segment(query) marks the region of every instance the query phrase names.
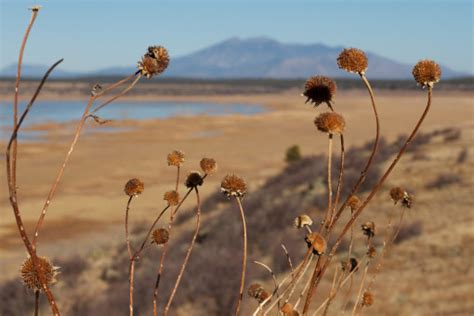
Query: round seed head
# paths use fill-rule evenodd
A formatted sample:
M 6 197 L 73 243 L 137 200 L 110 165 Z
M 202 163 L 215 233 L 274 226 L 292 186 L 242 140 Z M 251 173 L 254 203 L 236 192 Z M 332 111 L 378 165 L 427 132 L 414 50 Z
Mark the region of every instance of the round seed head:
M 367 256 L 371 259 L 376 257 L 377 253 L 376 248 L 374 246 L 370 246 L 367 251 Z
M 169 63 L 169 56 L 167 51 L 164 47 L 160 46 L 152 46 L 148 48 L 148 52 L 143 56 L 142 60 L 138 63 L 138 67 L 142 75 L 146 76 L 147 78 L 151 78 L 152 76 L 157 75 L 161 73 L 168 67 Z
M 234 174 L 229 175 L 225 176 L 221 183 L 221 191 L 226 195 L 229 197 L 232 196 L 238 197 L 242 197 L 246 192 L 247 191 L 247 187 L 245 181 L 240 177 Z
M 345 126 L 345 121 L 343 117 L 339 114 L 332 112 L 325 112 L 316 117 L 314 122 L 316 126 L 320 131 L 331 134 L 342 134 L 344 130 Z
M 215 160 L 211 158 L 203 158 L 200 162 L 201 169 L 202 169 L 205 174 L 210 174 L 208 175 L 215 173 L 217 170 L 217 164 Z
M 203 179 L 199 172 L 195 171 L 189 173 L 186 179 L 185 184 L 187 188 L 194 188 L 203 184 Z
M 165 192 L 164 196 L 164 200 L 167 201 L 170 206 L 175 206 L 179 204 L 180 197 L 178 192 L 174 190 L 170 191 Z
M 341 261 L 342 270 L 352 272 L 358 268 L 358 262 L 356 258 L 352 257 L 348 260 Z
M 361 202 L 359 198 L 355 195 L 351 195 L 348 201 L 347 206 L 349 206 L 351 209 L 351 211 L 355 211 L 359 207 Z
M 348 72 L 357 73 L 364 74 L 368 66 L 368 60 L 365 54 L 362 50 L 355 48 L 345 48 L 340 54 L 337 59 L 337 63 L 339 68 L 343 69 Z
M 37 272 L 34 266 L 32 258 L 28 257 L 22 264 L 20 270 L 22 279 L 26 287 L 36 291 L 39 290 L 44 290 L 41 283 Z M 37 257 L 40 269 L 43 273 L 46 285 L 50 285 L 56 282 L 55 278 L 58 272 L 58 268 L 52 265 L 47 258 L 43 257 Z
M 313 76 L 306 81 L 304 90 L 303 95 L 307 98 L 306 103 L 310 102 L 317 106 L 322 103 L 326 103 L 330 104 L 331 101 L 336 92 L 336 86 L 334 82 L 329 78 L 322 76 Z
M 440 80 L 441 76 L 441 69 L 439 65 L 433 61 L 424 59 L 418 62 L 413 68 L 412 73 L 416 82 L 423 87 L 428 86 L 432 86 Z
M 390 196 L 393 201 L 394 201 L 395 205 L 396 203 L 404 198 L 405 194 L 406 193 L 404 189 L 400 187 L 393 187 L 390 191 Z
M 361 226 L 362 229 L 364 234 L 365 235 L 370 238 L 374 237 L 375 233 L 375 223 L 372 221 L 368 221 L 362 225 Z
M 161 228 L 159 229 L 155 229 L 152 234 L 153 241 L 158 245 L 161 245 L 167 243 L 169 239 L 169 233 L 167 229 Z
M 144 183 L 140 180 L 137 178 L 133 178 L 128 181 L 125 186 L 124 189 L 125 194 L 131 197 L 132 196 L 136 196 L 140 194 L 144 191 Z
M 317 255 L 321 255 L 326 251 L 327 245 L 326 241 L 323 236 L 316 232 L 311 232 L 313 233 L 308 233 L 305 238 L 305 240 L 308 246 L 313 248 L 313 253 Z
M 305 214 L 302 214 L 295 218 L 294 222 L 294 226 L 299 229 L 300 229 L 306 226 L 311 226 L 313 222 L 309 216 Z
M 183 164 L 185 160 L 185 156 L 183 152 L 178 150 L 175 150 L 170 153 L 169 153 L 167 157 L 167 161 L 169 166 L 174 166 L 179 167 Z
M 260 303 L 261 303 L 267 299 L 270 295 L 263 287 L 261 284 L 257 283 L 254 283 L 250 285 L 248 289 L 248 295 L 253 298 L 254 298 Z
M 362 305 L 365 306 L 369 307 L 369 306 L 373 305 L 374 301 L 374 298 L 372 293 L 367 291 L 365 292 L 364 293 L 362 299 Z
M 281 307 L 281 311 L 285 316 L 289 315 L 293 315 L 294 309 L 292 305 L 293 304 L 287 303 L 286 303 Z

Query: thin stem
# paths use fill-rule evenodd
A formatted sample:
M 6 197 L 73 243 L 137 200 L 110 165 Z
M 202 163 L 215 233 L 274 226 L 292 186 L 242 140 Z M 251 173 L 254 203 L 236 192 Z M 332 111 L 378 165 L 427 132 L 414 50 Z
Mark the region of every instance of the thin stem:
M 330 253 L 325 263 L 322 268 L 318 282 L 321 278 L 330 262 L 343 238 L 352 225 L 355 221 L 372 199 L 379 190 L 394 168 L 397 164 L 400 159 L 405 152 L 408 146 L 416 135 L 419 129 L 427 115 L 429 111 L 431 106 L 432 94 L 432 87 L 428 85 L 428 97 L 427 104 L 422 114 L 411 133 L 388 168 L 373 188 L 368 196 L 361 205 L 354 213 L 350 220 L 346 224 L 342 230 L 330 252 Z
M 269 272 L 272 277 L 274 284 L 274 293 L 275 293 L 277 297 L 277 301 L 280 302 L 280 297 L 278 291 L 278 283 L 276 279 L 276 276 L 272 269 L 267 265 L 259 261 L 254 261 L 254 263 L 259 265 L 261 266 Z M 280 303 L 278 303 L 278 310 L 280 310 Z
M 13 108 L 13 129 L 16 129 L 18 120 L 18 108 L 19 94 L 19 90 L 21 79 L 21 72 L 24 52 L 29 35 L 37 16 L 39 9 L 32 9 L 32 14 L 21 44 L 18 60 L 17 67 L 17 73 L 16 77 L 14 97 Z M 16 189 L 16 177 L 17 145 L 17 139 L 15 138 L 13 145 L 12 166 L 13 166 L 11 175 Z
M 333 216 L 336 210 L 337 206 L 339 202 L 341 190 L 343 182 L 344 169 L 345 157 L 344 138 L 343 134 L 340 134 L 340 152 L 341 150 L 340 156 L 339 173 L 338 180 L 334 202 L 334 204 L 331 213 L 331 224 L 333 220 Z
M 365 278 L 366 278 L 369 266 L 370 260 L 366 263 L 366 265 L 361 279 L 361 283 L 359 289 L 354 305 L 352 313 L 352 315 L 356 315 L 356 313 L 357 309 L 360 304 L 360 300 L 364 286 L 365 282 Z
M 242 268 L 240 286 L 239 294 L 236 308 L 235 315 L 240 315 L 241 301 L 242 303 L 244 289 L 245 285 L 245 278 L 247 259 L 247 230 L 245 216 L 241 201 L 239 197 L 235 197 L 238 207 L 240 211 L 243 231 L 243 245 L 242 264 Z
M 150 227 L 141 245 L 137 251 L 136 250 L 133 256 L 134 258 L 138 258 L 140 254 L 145 248 L 146 243 L 154 228 L 163 215 L 170 207 L 169 203 L 160 213 Z
M 281 244 L 281 246 L 284 252 L 288 262 L 288 264 L 290 268 L 291 274 L 295 273 L 294 272 L 294 269 L 292 261 L 288 251 L 285 245 L 283 244 Z
M 332 213 L 332 150 L 333 138 L 333 134 L 329 134 L 328 141 L 328 151 L 327 172 L 327 178 L 328 200 L 328 206 L 325 219 L 325 227 L 329 227 L 331 221 Z
M 137 75 L 134 81 L 119 93 L 103 103 L 99 105 L 92 111 L 91 110 L 91 114 L 94 114 L 102 108 L 111 103 L 117 99 L 124 95 L 134 87 L 138 82 L 141 78 L 141 74 Z
M 132 316 L 133 316 L 134 310 L 133 305 L 133 301 L 134 281 L 135 261 L 134 259 L 131 259 L 129 263 L 129 315 Z
M 131 246 L 129 236 L 128 222 L 130 205 L 132 200 L 134 196 L 133 195 L 129 197 L 126 207 L 125 216 L 125 222 L 124 220 L 125 227 L 125 236 L 128 254 L 129 255 L 129 259 L 132 260 L 133 258 Z
M 34 315 L 36 316 L 40 315 L 38 314 L 39 312 L 39 300 L 40 292 L 39 290 L 35 290 L 35 310 Z
M 200 226 L 201 206 L 201 202 L 198 189 L 194 187 L 195 192 L 197 201 L 196 220 L 196 224 L 194 234 L 191 241 L 186 253 L 185 258 L 181 267 L 171 294 L 165 307 L 163 315 L 168 315 L 169 310 L 180 283 L 186 267 L 193 249 L 197 237 L 199 232 Z

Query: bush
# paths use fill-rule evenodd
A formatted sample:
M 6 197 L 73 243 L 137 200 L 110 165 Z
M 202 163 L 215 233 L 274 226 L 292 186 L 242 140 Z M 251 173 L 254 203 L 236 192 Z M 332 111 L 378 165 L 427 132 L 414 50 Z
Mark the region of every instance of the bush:
M 302 158 L 300 150 L 300 148 L 298 145 L 294 145 L 290 147 L 286 150 L 285 162 L 290 163 L 300 160 Z

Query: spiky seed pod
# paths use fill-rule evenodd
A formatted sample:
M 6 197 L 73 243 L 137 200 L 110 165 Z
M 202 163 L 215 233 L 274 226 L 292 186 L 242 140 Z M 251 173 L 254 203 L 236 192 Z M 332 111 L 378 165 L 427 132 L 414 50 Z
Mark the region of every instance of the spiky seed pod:
M 141 61 L 138 62 L 138 67 L 142 74 L 148 78 L 150 78 L 161 73 L 168 67 L 169 63 L 169 55 L 167 51 L 164 47 L 160 46 L 150 46 L 148 49 L 148 53 L 143 56 Z
M 413 195 L 408 193 L 409 192 L 405 192 L 405 194 L 402 200 L 402 203 L 401 203 L 403 207 L 410 208 L 412 207 L 414 199 L 414 197 Z
M 195 171 L 189 173 L 186 179 L 185 184 L 187 188 L 194 188 L 203 184 L 203 179 L 199 172 Z
M 245 194 L 247 190 L 247 186 L 245 180 L 240 177 L 234 174 L 230 174 L 225 176 L 221 183 L 221 192 L 222 192 L 229 197 L 233 196 L 237 197 L 241 197 Z
M 158 245 L 161 245 L 167 243 L 169 239 L 169 232 L 167 229 L 163 228 L 158 228 L 160 229 L 155 229 L 152 234 L 153 241 Z
M 167 201 L 170 206 L 175 206 L 179 204 L 180 197 L 178 192 L 174 190 L 170 191 L 168 191 L 164 193 L 164 200 Z
M 374 304 L 374 298 L 372 293 L 367 291 L 365 292 L 364 293 L 362 299 L 362 306 L 364 306 L 368 307 Z
M 131 197 L 132 196 L 136 196 L 140 194 L 144 191 L 144 183 L 140 180 L 137 178 L 133 178 L 128 181 L 125 186 L 124 189 L 125 194 Z
M 22 279 L 26 287 L 36 291 L 39 290 L 43 290 L 41 282 L 33 263 L 33 259 L 29 256 L 22 264 L 20 270 Z M 46 285 L 50 285 L 56 282 L 55 278 L 58 272 L 57 272 L 59 268 L 52 265 L 47 258 L 43 257 L 37 257 L 40 269 L 43 273 Z
M 377 253 L 377 251 L 375 247 L 374 246 L 370 246 L 368 249 L 366 255 L 367 253 L 368 258 L 372 259 L 376 257 Z
M 183 164 L 185 160 L 185 156 L 183 152 L 178 150 L 173 150 L 172 152 L 168 154 L 167 159 L 167 161 L 169 166 L 174 166 L 179 167 Z
M 368 221 L 362 225 L 361 226 L 362 230 L 364 234 L 365 235 L 369 238 L 370 238 L 374 237 L 375 233 L 375 223 L 372 221 Z
M 308 79 L 305 84 L 303 95 L 307 98 L 306 103 L 308 102 L 312 103 L 316 106 L 322 103 L 330 104 L 336 92 L 336 86 L 333 80 L 327 77 L 321 76 L 313 76 Z
M 337 63 L 340 68 L 348 72 L 355 73 L 364 74 L 368 66 L 368 60 L 365 54 L 362 50 L 355 48 L 345 48 L 340 54 L 337 59 Z
M 413 68 L 412 73 L 416 82 L 423 87 L 428 86 L 432 86 L 440 80 L 441 76 L 441 69 L 439 65 L 434 61 L 425 59 L 418 62 Z
M 347 207 L 348 205 L 351 209 L 351 211 L 355 211 L 359 207 L 361 202 L 359 198 L 355 195 L 351 195 L 349 199 L 348 198 Z
M 314 122 L 316 126 L 320 131 L 331 134 L 342 134 L 344 130 L 345 126 L 345 121 L 343 117 L 339 114 L 332 112 L 325 112 L 316 117 Z
M 308 248 L 312 247 L 313 249 L 313 253 L 317 255 L 321 255 L 326 251 L 327 245 L 326 241 L 322 235 L 316 232 L 311 232 L 313 233 L 308 233 L 305 238 L 305 240 L 308 246 Z
M 341 261 L 341 266 L 343 271 L 347 271 L 351 272 L 358 269 L 358 262 L 356 258 L 352 257 L 348 260 L 345 260 Z
M 251 284 L 248 289 L 248 295 L 253 298 L 254 298 L 260 303 L 261 303 L 267 299 L 270 295 L 263 287 L 262 285 L 258 283 L 253 283 L 255 284 Z
M 204 173 L 210 175 L 216 172 L 217 170 L 217 164 L 215 160 L 211 158 L 203 158 L 200 162 L 201 169 L 202 169 Z
M 396 186 L 398 187 L 393 187 L 390 191 L 390 195 L 391 199 L 394 201 L 395 205 L 396 203 L 404 198 L 406 192 L 405 191 L 403 188 Z
M 142 75 L 149 79 L 155 74 L 157 74 L 159 70 L 159 66 L 158 61 L 154 58 L 153 58 L 146 55 L 142 57 L 141 61 L 138 62 L 138 68 L 141 72 Z
M 294 226 L 299 229 L 300 229 L 306 226 L 310 226 L 314 223 L 313 222 L 309 216 L 305 214 L 304 214 L 297 216 L 294 220 Z

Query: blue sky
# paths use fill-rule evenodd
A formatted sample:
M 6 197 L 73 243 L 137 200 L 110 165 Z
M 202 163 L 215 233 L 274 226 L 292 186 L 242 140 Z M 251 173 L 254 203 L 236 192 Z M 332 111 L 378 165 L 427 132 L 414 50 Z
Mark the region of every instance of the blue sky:
M 267 36 L 283 42 L 304 43 L 322 43 L 333 46 L 341 45 L 361 48 L 400 61 L 412 64 L 422 58 L 430 58 L 459 71 L 474 73 L 473 58 L 473 1 L 446 0 L 442 1 L 415 0 L 397 1 L 381 0 L 375 1 L 355 0 L 351 1 L 251 0 L 157 0 L 152 1 L 130 0 L 107 1 L 75 0 L 0 0 L 0 13 L 1 43 L 0 68 L 16 62 L 21 39 L 30 16 L 29 6 L 39 3 L 42 7 L 26 50 L 25 59 L 26 63 L 49 64 L 61 57 L 66 58 L 62 69 L 86 71 L 104 67 L 134 65 L 150 44 L 162 44 L 168 48 L 172 57 L 181 56 L 233 36 L 244 37 Z

